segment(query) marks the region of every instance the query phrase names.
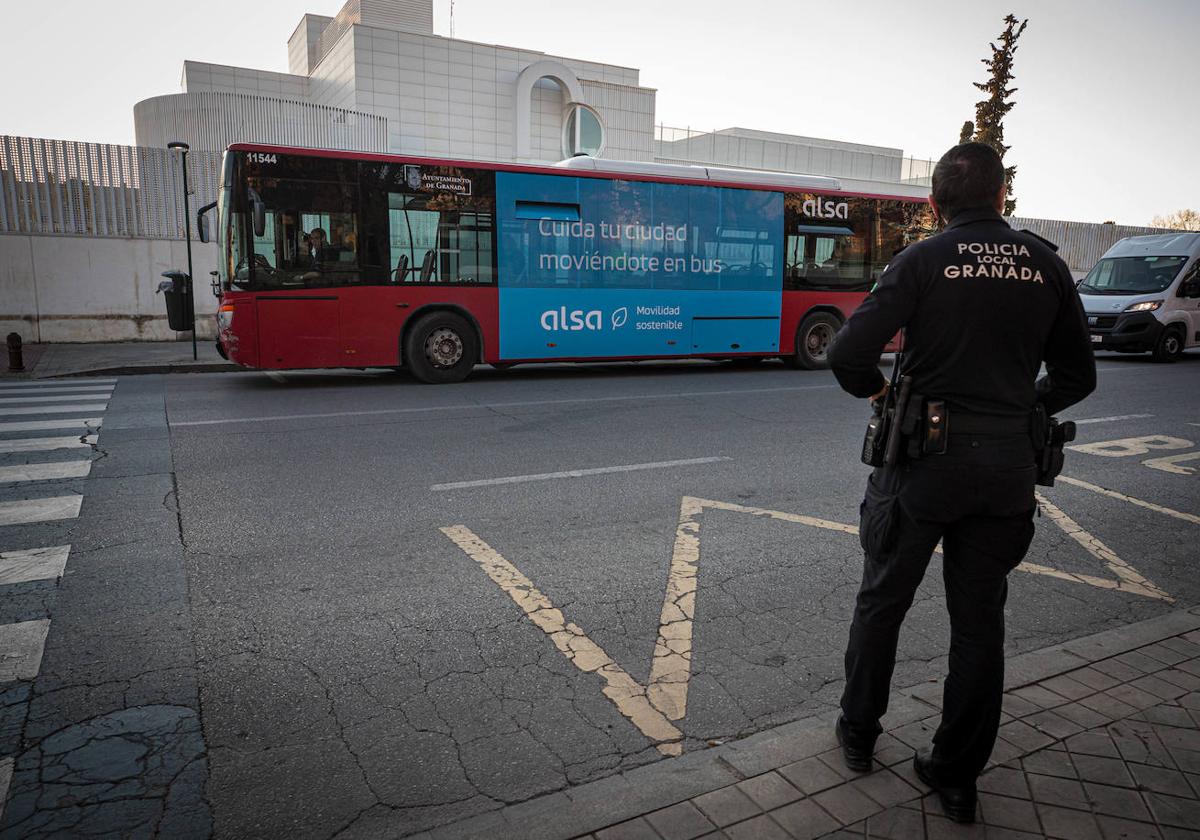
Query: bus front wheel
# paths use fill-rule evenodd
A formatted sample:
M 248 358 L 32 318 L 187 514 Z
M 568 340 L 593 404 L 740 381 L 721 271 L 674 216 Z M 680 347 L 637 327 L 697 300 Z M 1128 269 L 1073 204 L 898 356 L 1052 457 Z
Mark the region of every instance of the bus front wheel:
M 796 333 L 794 353 L 784 359 L 792 368 L 813 370 L 829 368 L 827 354 L 835 336 L 843 323 L 835 316 L 825 312 L 817 312 L 809 315 L 802 321 Z
M 421 317 L 407 333 L 404 346 L 404 359 L 411 373 L 420 381 L 432 384 L 454 383 L 464 380 L 472 370 L 479 355 L 479 344 L 477 335 L 471 325 L 463 318 L 455 313 L 442 311 L 431 313 Z

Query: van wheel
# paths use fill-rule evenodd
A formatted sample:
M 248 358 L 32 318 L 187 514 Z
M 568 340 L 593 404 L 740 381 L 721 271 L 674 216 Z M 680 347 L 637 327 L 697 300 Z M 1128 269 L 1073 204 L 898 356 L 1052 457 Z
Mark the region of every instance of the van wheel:
M 795 352 L 783 359 L 792 368 L 814 370 L 828 368 L 827 354 L 835 336 L 842 325 L 841 321 L 830 313 L 818 312 L 809 315 L 801 323 L 797 331 L 795 342 Z
M 406 335 L 404 345 L 404 359 L 409 370 L 420 381 L 431 384 L 453 383 L 464 380 L 472 370 L 479 353 L 479 341 L 474 329 L 464 318 L 451 312 L 441 311 L 422 316 Z
M 1153 358 L 1160 362 L 1175 362 L 1181 355 L 1184 348 L 1184 338 L 1177 326 L 1171 326 L 1163 331 L 1153 351 Z

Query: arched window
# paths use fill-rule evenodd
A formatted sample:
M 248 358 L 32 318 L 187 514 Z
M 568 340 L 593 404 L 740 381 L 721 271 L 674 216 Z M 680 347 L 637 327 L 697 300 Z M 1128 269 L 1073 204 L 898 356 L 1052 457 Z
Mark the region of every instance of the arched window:
M 576 103 L 568 109 L 564 123 L 563 138 L 563 149 L 565 157 L 571 157 L 582 154 L 597 156 L 603 149 L 605 140 L 603 125 L 597 113 L 588 106 Z

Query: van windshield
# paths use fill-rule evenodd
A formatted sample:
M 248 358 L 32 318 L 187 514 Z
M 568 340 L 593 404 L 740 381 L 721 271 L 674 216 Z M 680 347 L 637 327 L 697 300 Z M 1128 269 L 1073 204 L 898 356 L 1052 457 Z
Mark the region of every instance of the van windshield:
M 1188 258 L 1184 256 L 1140 256 L 1101 259 L 1077 288 L 1083 294 L 1106 295 L 1147 294 L 1160 292 L 1168 288 L 1177 276 Z

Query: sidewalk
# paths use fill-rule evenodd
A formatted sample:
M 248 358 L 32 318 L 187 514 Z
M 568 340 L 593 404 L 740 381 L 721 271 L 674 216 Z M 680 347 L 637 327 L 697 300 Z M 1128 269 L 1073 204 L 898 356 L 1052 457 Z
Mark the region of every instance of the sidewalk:
M 192 341 L 143 342 L 27 344 L 24 348 L 24 371 L 19 373 L 8 372 L 7 357 L 0 366 L 0 379 L 13 378 L 38 379 L 68 376 L 105 376 L 135 374 L 227 371 L 240 369 L 219 357 L 213 339 L 197 341 L 197 360 L 192 360 Z
M 590 840 L 644 840 L 834 838 L 974 838 L 1091 840 L 1200 838 L 1200 608 L 1176 612 L 1008 660 L 1004 716 L 992 763 L 979 781 L 979 822 L 965 827 L 945 818 L 937 798 L 914 776 L 911 761 L 915 749 L 927 745 L 937 724 L 941 685 L 929 684 L 895 694 L 877 747 L 875 772 L 859 776 L 846 770 L 833 735 L 834 713 L 787 724 L 734 743 L 670 759 L 417 835 L 424 840 L 456 838 L 586 838 Z

